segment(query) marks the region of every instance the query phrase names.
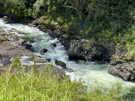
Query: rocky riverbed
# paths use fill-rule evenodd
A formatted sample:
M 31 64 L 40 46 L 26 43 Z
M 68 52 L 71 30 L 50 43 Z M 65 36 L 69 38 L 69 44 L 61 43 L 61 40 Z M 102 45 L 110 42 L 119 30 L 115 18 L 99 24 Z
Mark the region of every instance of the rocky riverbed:
M 0 38 L 1 36 L 0 43 L 0 72 L 4 72 L 8 71 L 8 68 L 12 62 L 15 58 L 19 57 L 21 61 L 21 63 L 23 66 L 27 66 L 34 65 L 35 63 L 36 67 L 37 67 L 43 72 L 48 65 L 49 64 L 51 65 L 51 69 L 54 74 L 59 78 L 59 77 L 63 77 L 65 74 L 63 69 L 59 69 L 59 68 L 53 65 L 52 66 L 47 59 L 46 61 L 46 59 L 39 56 L 34 55 L 34 54 L 30 48 L 32 47 L 31 44 L 24 39 L 19 37 L 20 36 L 21 36 L 25 33 L 19 32 L 16 30 L 15 29 L 9 30 L 8 31 L 1 28 L 0 29 Z
M 67 54 L 69 55 L 70 60 L 77 60 L 94 61 L 102 61 L 107 62 L 109 63 L 109 67 L 108 69 L 109 73 L 113 75 L 118 76 L 127 81 L 134 81 L 135 79 L 135 61 L 130 59 L 124 60 L 127 52 L 124 47 L 120 47 L 115 44 L 115 42 L 108 40 L 101 40 L 103 41 L 96 40 L 92 42 L 88 42 L 90 41 L 86 39 L 88 38 L 85 38 L 77 36 L 68 37 L 67 38 L 68 34 L 66 31 L 57 29 L 54 26 L 42 23 L 42 22 L 44 19 L 44 17 L 42 17 L 40 18 L 35 20 L 31 25 L 36 26 L 41 29 L 41 30 L 45 32 L 49 32 L 50 35 L 54 38 L 58 38 L 63 45 L 64 45 L 66 50 L 67 50 Z
M 53 25 L 45 24 L 41 22 L 43 22 L 45 18 L 43 17 L 40 18 L 35 20 L 30 25 L 38 27 L 40 29 L 45 32 L 49 32 L 50 35 L 54 38 L 58 38 L 59 41 L 64 45 L 66 50 L 67 50 L 67 54 L 69 55 L 70 60 L 76 60 L 74 61 L 78 60 L 93 61 L 108 61 L 106 62 L 110 61 L 110 57 L 114 54 L 114 45 L 116 45 L 112 42 L 108 40 L 101 41 L 95 40 L 92 42 L 90 42 L 87 38 L 83 38 L 83 36 L 75 35 L 68 35 L 68 32 L 64 31 L 65 30 L 55 28 Z
M 13 58 L 24 56 L 33 56 L 33 53 L 30 51 L 21 46 L 21 45 L 24 40 L 22 39 L 17 39 L 17 35 L 16 37 L 15 33 L 16 35 L 15 31 L 5 32 L 7 31 L 4 31 L 1 27 L 0 32 L 0 36 L 4 38 L 4 40 L 1 40 L 0 43 L 0 57 L 1 65 L 9 65 L 11 62 Z
M 134 67 L 135 61 L 131 59 L 127 60 L 124 60 L 123 58 L 127 52 L 124 48 L 125 47 L 120 47 L 115 44 L 115 42 L 109 40 L 101 41 L 96 40 L 91 43 L 86 38 L 74 36 L 69 38 L 68 36 L 67 38 L 68 33 L 66 31 L 57 29 L 53 26 L 46 24 L 42 23 L 44 17 L 39 18 L 41 19 L 37 19 L 35 20 L 31 23 L 28 25 L 37 27 L 40 29 L 45 32 L 49 32 L 50 35 L 54 38 L 58 38 L 59 41 L 64 45 L 70 60 L 76 60 L 95 61 L 102 61 L 107 62 L 109 63 L 109 67 L 108 69 L 109 73 L 113 75 L 118 76 L 127 81 L 133 81 L 135 80 L 135 76 L 134 71 L 135 73 Z M 17 41 L 11 42 L 11 38 L 13 40 L 13 36 L 15 38 L 13 34 L 12 37 L 10 36 L 3 36 L 6 37 L 5 40 L 1 41 L 2 43 L 0 47 L 5 47 L 5 43 L 9 48 L 10 51 L 11 49 L 11 53 L 9 51 L 8 54 L 12 54 L 14 54 L 10 56 L 23 56 L 27 55 L 30 56 L 34 56 L 32 55 L 31 55 L 33 50 L 31 44 L 30 44 L 22 39 L 14 39 Z M 61 66 L 64 66 L 64 68 L 66 67 L 64 63 L 64 62 L 59 61 L 61 62 L 57 63 Z M 40 53 L 43 54 L 49 50 L 46 49 L 42 49 L 44 50 Z M 3 48 L 2 53 L 3 51 L 4 53 L 1 54 L 6 54 L 6 52 L 7 51 L 4 51 L 5 48 Z M 53 43 L 53 47 L 56 47 L 56 45 L 57 44 Z M 17 48 L 13 48 L 14 45 Z M 13 33 L 12 30 L 11 33 Z M 23 52 L 20 51 L 24 50 L 23 51 Z M 24 33 L 19 33 L 22 34 Z M 11 46 L 9 45 L 12 44 Z M 6 59 L 8 60 L 7 57 Z M 49 58 L 48 60 L 50 61 Z M 3 33 L 2 31 L 1 33 Z M 17 45 L 18 43 L 19 45 Z M 19 46 L 19 48 L 17 47 Z M 8 48 L 6 49 L 8 50 Z M 17 51 L 14 51 L 15 50 Z

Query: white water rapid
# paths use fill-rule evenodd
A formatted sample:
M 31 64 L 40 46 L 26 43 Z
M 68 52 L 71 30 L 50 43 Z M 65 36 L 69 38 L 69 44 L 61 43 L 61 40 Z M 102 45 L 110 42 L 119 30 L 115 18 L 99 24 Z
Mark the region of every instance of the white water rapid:
M 117 77 L 110 75 L 107 71 L 107 64 L 99 64 L 92 62 L 87 62 L 87 63 L 80 61 L 82 62 L 77 63 L 74 61 L 69 61 L 68 56 L 66 53 L 66 50 L 65 50 L 63 45 L 56 39 L 51 38 L 48 33 L 43 32 L 38 29 L 34 27 L 31 27 L 27 25 L 19 24 L 9 24 L 4 21 L 5 20 L 0 19 L 0 27 L 1 27 L 6 31 L 8 31 L 14 29 L 19 31 L 20 32 L 26 33 L 27 37 L 33 38 L 34 40 L 33 44 L 32 44 L 36 52 L 35 51 L 35 55 L 40 55 L 45 58 L 51 59 L 51 61 L 54 65 L 54 62 L 57 58 L 57 60 L 61 60 L 65 62 L 66 63 L 68 68 L 71 68 L 75 71 L 71 73 L 67 72 L 65 73 L 68 75 L 70 75 L 71 80 L 81 80 L 85 82 L 83 83 L 90 87 L 89 88 L 93 89 L 99 87 L 100 89 L 100 87 L 108 89 L 115 89 L 116 84 L 121 84 L 122 88 L 121 94 L 124 94 L 128 92 L 131 87 L 135 86 L 135 83 L 128 82 L 124 81 L 121 79 Z M 43 55 L 40 54 L 40 51 L 45 48 L 49 51 Z M 57 43 L 57 45 L 54 49 L 54 47 L 52 47 L 52 43 Z

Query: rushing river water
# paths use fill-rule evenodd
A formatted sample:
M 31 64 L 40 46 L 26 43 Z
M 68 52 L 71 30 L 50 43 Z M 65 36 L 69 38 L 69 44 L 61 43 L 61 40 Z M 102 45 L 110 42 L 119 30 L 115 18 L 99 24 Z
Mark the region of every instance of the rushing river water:
M 75 71 L 71 73 L 67 72 L 65 73 L 68 75 L 70 75 L 71 80 L 79 80 L 84 81 L 84 85 L 85 84 L 91 89 L 100 88 L 111 89 L 115 89 L 115 87 L 117 88 L 116 84 L 121 84 L 122 89 L 121 93 L 122 95 L 128 93 L 130 89 L 131 88 L 135 86 L 135 84 L 130 82 L 123 81 L 123 80 L 117 77 L 110 75 L 107 71 L 108 64 L 98 64 L 94 62 L 87 62 L 87 63 L 82 61 L 78 62 L 72 61 L 69 60 L 63 45 L 56 39 L 51 38 L 48 33 L 43 32 L 38 29 L 34 27 L 31 27 L 27 25 L 19 24 L 8 24 L 4 21 L 1 18 L 0 21 L 0 27 L 2 27 L 5 31 L 9 31 L 13 29 L 17 30 L 20 32 L 26 33 L 26 36 L 33 39 L 34 41 L 32 44 L 34 49 L 36 50 L 35 55 L 39 55 L 45 58 L 50 59 L 53 64 L 55 64 L 55 60 L 57 59 L 58 60 L 64 61 L 67 65 L 68 68 L 71 68 Z M 41 55 L 40 52 L 44 48 L 48 50 L 44 55 Z M 57 45 L 55 48 L 54 46 L 53 48 L 52 43 L 56 43 Z

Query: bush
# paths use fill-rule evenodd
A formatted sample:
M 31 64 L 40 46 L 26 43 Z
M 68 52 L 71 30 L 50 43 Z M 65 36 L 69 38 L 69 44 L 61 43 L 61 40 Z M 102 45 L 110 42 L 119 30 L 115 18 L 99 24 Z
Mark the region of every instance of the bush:
M 9 17 L 16 18 L 21 18 L 29 16 L 32 16 L 32 10 L 30 8 L 26 8 L 26 0 L 1 0 L 0 3 L 0 7 L 1 15 L 3 12 L 4 15 L 8 15 Z
M 52 21 L 56 23 L 60 26 L 66 27 L 68 29 L 69 33 L 74 34 L 88 35 L 90 37 L 101 33 L 106 30 L 113 32 L 113 34 L 118 34 L 118 33 L 128 29 L 133 24 L 134 20 L 134 14 L 135 2 L 132 0 L 99 0 L 78 0 L 80 1 L 72 0 L 1 0 L 0 3 L 0 11 L 10 15 L 10 16 L 17 17 L 15 16 L 22 17 L 28 17 L 26 16 L 36 17 L 47 16 L 47 18 L 50 22 Z

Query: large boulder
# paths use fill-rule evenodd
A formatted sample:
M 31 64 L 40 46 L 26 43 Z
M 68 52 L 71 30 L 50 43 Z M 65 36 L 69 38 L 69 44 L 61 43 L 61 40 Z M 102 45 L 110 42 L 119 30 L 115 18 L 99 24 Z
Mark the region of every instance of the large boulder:
M 0 64 L 2 68 L 2 65 L 7 65 L 11 63 L 11 57 L 5 55 L 1 55 L 0 53 Z
M 22 46 L 23 46 L 27 49 L 33 51 L 34 51 L 34 50 L 32 45 L 33 44 L 28 41 L 24 41 L 22 42 Z
M 110 73 L 116 76 L 118 76 L 127 81 L 134 81 L 135 79 L 135 62 L 122 62 L 124 63 L 119 63 L 116 65 L 110 65 L 108 72 L 109 70 L 109 74 Z
M 77 59 L 89 60 L 96 61 L 94 60 L 105 61 L 109 61 L 109 60 L 112 55 L 114 51 L 114 44 L 110 42 L 102 41 L 102 43 L 100 42 L 101 43 L 94 41 L 91 43 L 90 44 L 89 40 L 81 39 L 83 40 L 73 40 L 70 42 L 70 46 L 68 50 L 69 58 L 72 60 L 79 60 Z
M 47 51 L 48 53 L 48 49 L 45 48 L 41 50 L 40 53 L 42 55 L 44 55 Z
M 14 58 L 22 56 L 34 56 L 34 54 L 30 51 L 21 46 L 24 40 L 22 39 L 18 39 L 16 35 L 16 33 L 18 33 L 17 31 L 13 29 L 10 31 L 5 32 L 3 29 L 0 29 L 0 35 L 4 37 L 6 40 L 4 40 L 1 42 L 0 43 L 0 64 L 4 65 L 2 66 L 6 66 L 10 65 L 10 64 Z
M 64 69 L 67 69 L 66 65 L 67 64 L 62 61 L 58 60 L 57 61 L 56 59 L 55 64 L 60 66 Z
M 135 61 L 131 59 L 127 59 L 126 57 L 127 51 L 124 47 L 125 46 L 116 46 L 115 49 L 115 54 L 112 56 L 108 71 L 109 71 L 109 73 L 113 75 L 118 76 L 127 81 L 134 81 L 135 79 Z

